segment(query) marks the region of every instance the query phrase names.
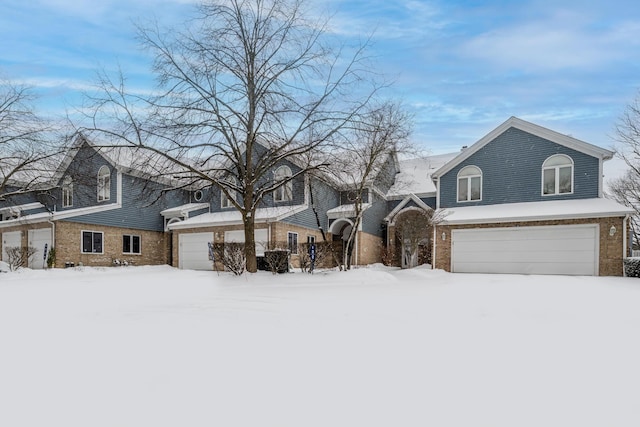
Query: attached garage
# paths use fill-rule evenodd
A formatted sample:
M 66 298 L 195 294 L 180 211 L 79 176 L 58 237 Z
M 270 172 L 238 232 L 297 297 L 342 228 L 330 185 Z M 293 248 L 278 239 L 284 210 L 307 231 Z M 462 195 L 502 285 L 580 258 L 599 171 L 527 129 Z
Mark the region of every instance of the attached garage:
M 598 275 L 599 243 L 599 224 L 581 224 L 575 225 L 528 226 L 519 227 L 455 229 L 451 230 L 451 271 L 465 273 L 551 274 L 570 275 Z
M 8 262 L 8 255 L 5 249 L 12 247 L 18 247 L 22 246 L 22 237 L 21 231 L 15 231 L 11 232 L 6 232 L 2 233 L 2 261 Z
M 29 267 L 33 269 L 41 269 L 46 267 L 46 258 L 50 249 L 52 244 L 51 233 L 51 228 L 43 228 L 41 229 L 28 230 L 28 243 L 30 247 L 34 247 L 36 250 L 35 254 L 29 259 Z
M 209 243 L 214 241 L 214 232 L 202 232 L 200 233 L 179 233 L 179 268 L 183 269 L 202 270 L 213 270 L 213 263 L 209 255 Z M 263 256 L 268 240 L 268 229 L 259 229 L 255 230 L 256 248 L 256 252 L 258 256 Z M 228 243 L 233 242 L 243 243 L 245 241 L 244 236 L 244 230 L 234 230 L 224 232 L 224 241 Z
M 179 268 L 183 269 L 202 270 L 213 270 L 213 263 L 209 256 L 209 243 L 214 241 L 214 237 L 213 232 L 203 232 L 201 233 L 181 233 L 179 236 Z

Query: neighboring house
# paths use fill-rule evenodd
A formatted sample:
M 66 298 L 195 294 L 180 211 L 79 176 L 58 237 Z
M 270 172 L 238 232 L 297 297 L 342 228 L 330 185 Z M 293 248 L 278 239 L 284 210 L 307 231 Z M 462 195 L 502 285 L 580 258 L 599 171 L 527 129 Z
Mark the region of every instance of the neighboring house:
M 406 268 L 427 262 L 439 269 L 455 272 L 599 275 L 623 275 L 622 263 L 631 243 L 628 238 L 628 217 L 633 211 L 603 197 L 603 162 L 612 157 L 612 152 L 513 117 L 474 144 L 458 153 L 405 160 L 390 156 L 376 174 L 364 184 L 363 192 L 356 192 L 356 186 L 338 177 L 319 174 L 300 175 L 264 199 L 255 214 L 256 253 L 261 257 L 267 248 L 289 248 L 292 265 L 298 265 L 300 244 L 328 239 L 340 253 L 359 209 L 363 214 L 354 243 L 352 262 L 355 266 L 383 261 Z M 145 157 L 131 149 L 99 149 L 81 137 L 54 174 L 54 190 L 22 196 L 12 202 L 0 202 L 0 247 L 32 245 L 39 250 L 29 265 L 35 269 L 44 266 L 44 247 L 56 246 L 56 266 L 74 265 L 167 264 L 186 269 L 212 270 L 209 244 L 245 241 L 242 219 L 227 196 L 217 187 L 174 190 L 176 184 L 144 172 Z M 300 171 L 295 161 L 283 161 L 264 178 L 276 181 Z M 409 228 L 425 215 L 431 218 L 431 224 Z
M 106 266 L 125 264 L 145 265 L 167 263 L 170 242 L 165 232 L 160 211 L 170 206 L 187 201 L 184 194 L 177 192 L 163 192 L 170 186 L 149 179 L 137 168 L 132 168 L 142 157 L 142 153 L 137 153 L 132 149 L 108 149 L 95 147 L 83 137 L 78 137 L 74 145 L 62 160 L 52 179 L 53 189 L 9 199 L 0 205 L 0 248 L 4 261 L 8 259 L 4 248 L 16 246 L 32 246 L 38 251 L 29 261 L 30 268 L 42 268 L 46 266 L 47 252 L 54 246 L 56 250 L 55 267 L 61 267 L 73 265 Z
M 528 122 L 512 117 L 434 172 L 432 176 L 436 185 L 436 208 L 441 220 L 434 228 L 434 267 L 456 272 L 595 275 L 623 275 L 623 258 L 628 252 L 628 220 L 631 210 L 603 197 L 603 162 L 612 158 L 612 152 Z

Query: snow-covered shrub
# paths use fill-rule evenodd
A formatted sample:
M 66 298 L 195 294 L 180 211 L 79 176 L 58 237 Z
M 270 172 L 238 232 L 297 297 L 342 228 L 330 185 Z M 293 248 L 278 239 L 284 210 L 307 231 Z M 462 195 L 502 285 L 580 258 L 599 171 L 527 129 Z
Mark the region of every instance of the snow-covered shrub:
M 7 261 L 11 270 L 14 271 L 21 267 L 26 267 L 30 258 L 37 252 L 36 248 L 29 246 L 23 246 L 21 247 L 17 246 L 15 247 L 9 247 L 5 248 L 7 256 Z
M 624 269 L 626 277 L 640 277 L 640 258 L 624 258 Z
M 285 273 L 289 271 L 289 251 L 285 249 L 277 249 L 273 250 L 269 250 L 265 251 L 264 256 L 264 260 L 268 269 L 274 274 L 279 273 Z
M 226 270 L 230 271 L 236 275 L 240 275 L 244 273 L 246 266 L 246 259 L 244 251 L 244 243 L 217 243 L 212 246 L 214 258 L 214 269 L 217 263 L 221 263 Z
M 333 247 L 332 242 L 315 242 L 315 259 L 314 268 L 321 267 L 327 267 L 330 261 L 331 252 Z M 310 249 L 310 243 L 303 243 L 298 246 L 299 261 L 302 272 L 306 272 L 311 268 Z

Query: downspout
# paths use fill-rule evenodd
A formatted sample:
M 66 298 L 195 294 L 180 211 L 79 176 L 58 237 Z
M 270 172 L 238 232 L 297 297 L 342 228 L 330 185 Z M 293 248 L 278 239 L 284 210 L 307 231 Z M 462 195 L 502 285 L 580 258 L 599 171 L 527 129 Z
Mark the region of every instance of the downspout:
M 622 276 L 624 277 L 626 276 L 624 263 L 625 257 L 626 259 L 628 255 L 627 238 L 627 234 L 628 232 L 627 228 L 628 220 L 630 215 L 626 214 L 623 220 L 623 243 L 622 262 L 623 260 L 622 269 Z
M 51 213 L 50 218 L 52 218 L 47 220 L 47 222 L 52 225 L 51 226 L 51 247 L 49 248 L 49 252 L 53 249 L 55 248 L 55 234 L 56 227 L 55 222 L 52 221 L 53 215 L 53 213 Z M 55 260 L 54 263 L 53 267 L 55 267 Z M 46 264 L 46 260 L 45 258 L 45 262 Z
M 433 226 L 433 240 L 432 238 L 433 243 L 432 264 L 432 269 L 436 269 L 437 251 L 437 237 L 436 239 L 437 233 L 437 226 L 435 223 Z

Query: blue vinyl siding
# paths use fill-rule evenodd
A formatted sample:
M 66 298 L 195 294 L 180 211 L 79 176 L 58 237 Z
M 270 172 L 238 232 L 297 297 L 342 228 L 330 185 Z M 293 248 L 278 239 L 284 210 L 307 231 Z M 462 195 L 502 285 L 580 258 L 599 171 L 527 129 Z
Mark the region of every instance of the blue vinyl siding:
M 382 236 L 383 232 L 382 224 L 385 217 L 388 213 L 387 208 L 387 204 L 385 200 L 380 198 L 377 194 L 373 193 L 372 194 L 371 206 L 363 212 L 362 231 L 366 233 L 378 236 Z
M 58 187 L 55 191 L 56 201 L 56 210 L 59 211 L 115 203 L 117 198 L 117 171 L 108 161 L 93 148 L 85 144 L 80 149 L 67 169 L 61 180 L 57 183 Z M 110 169 L 110 199 L 99 202 L 97 200 L 97 177 L 99 169 L 105 165 Z M 69 207 L 62 207 L 62 184 L 66 176 L 70 176 L 73 180 L 73 205 Z
M 386 161 L 377 175 L 374 181 L 374 185 L 382 192 L 385 193 L 389 190 L 395 181 L 395 177 L 398 171 L 393 156 L 389 155 Z
M 121 208 L 74 217 L 66 221 L 107 226 L 128 228 L 153 231 L 164 231 L 163 217 L 159 213 L 163 210 L 176 205 L 185 203 L 188 196 L 184 192 L 174 191 L 165 194 L 161 193 L 162 185 L 140 179 L 129 175 L 122 175 L 122 188 L 123 192 Z M 116 203 L 118 196 L 114 196 L 110 203 Z M 116 182 L 112 182 L 112 188 L 116 186 Z
M 312 179 L 311 184 L 313 194 L 309 194 L 309 204 L 313 203 L 320 219 L 320 223 L 322 228 L 327 232 L 329 225 L 329 221 L 327 215 L 328 210 L 339 205 L 339 192 L 324 182 L 316 179 Z M 318 229 L 315 213 L 310 205 L 307 209 L 299 213 L 283 219 L 283 222 L 311 229 Z
M 591 198 L 598 198 L 599 174 L 599 159 L 514 128 L 510 128 L 440 178 L 440 207 L 452 207 L 557 200 Z M 572 194 L 553 196 L 542 196 L 542 164 L 550 156 L 555 154 L 565 154 L 572 158 L 574 165 L 574 185 Z M 478 166 L 482 171 L 482 201 L 457 203 L 457 173 L 467 165 Z

